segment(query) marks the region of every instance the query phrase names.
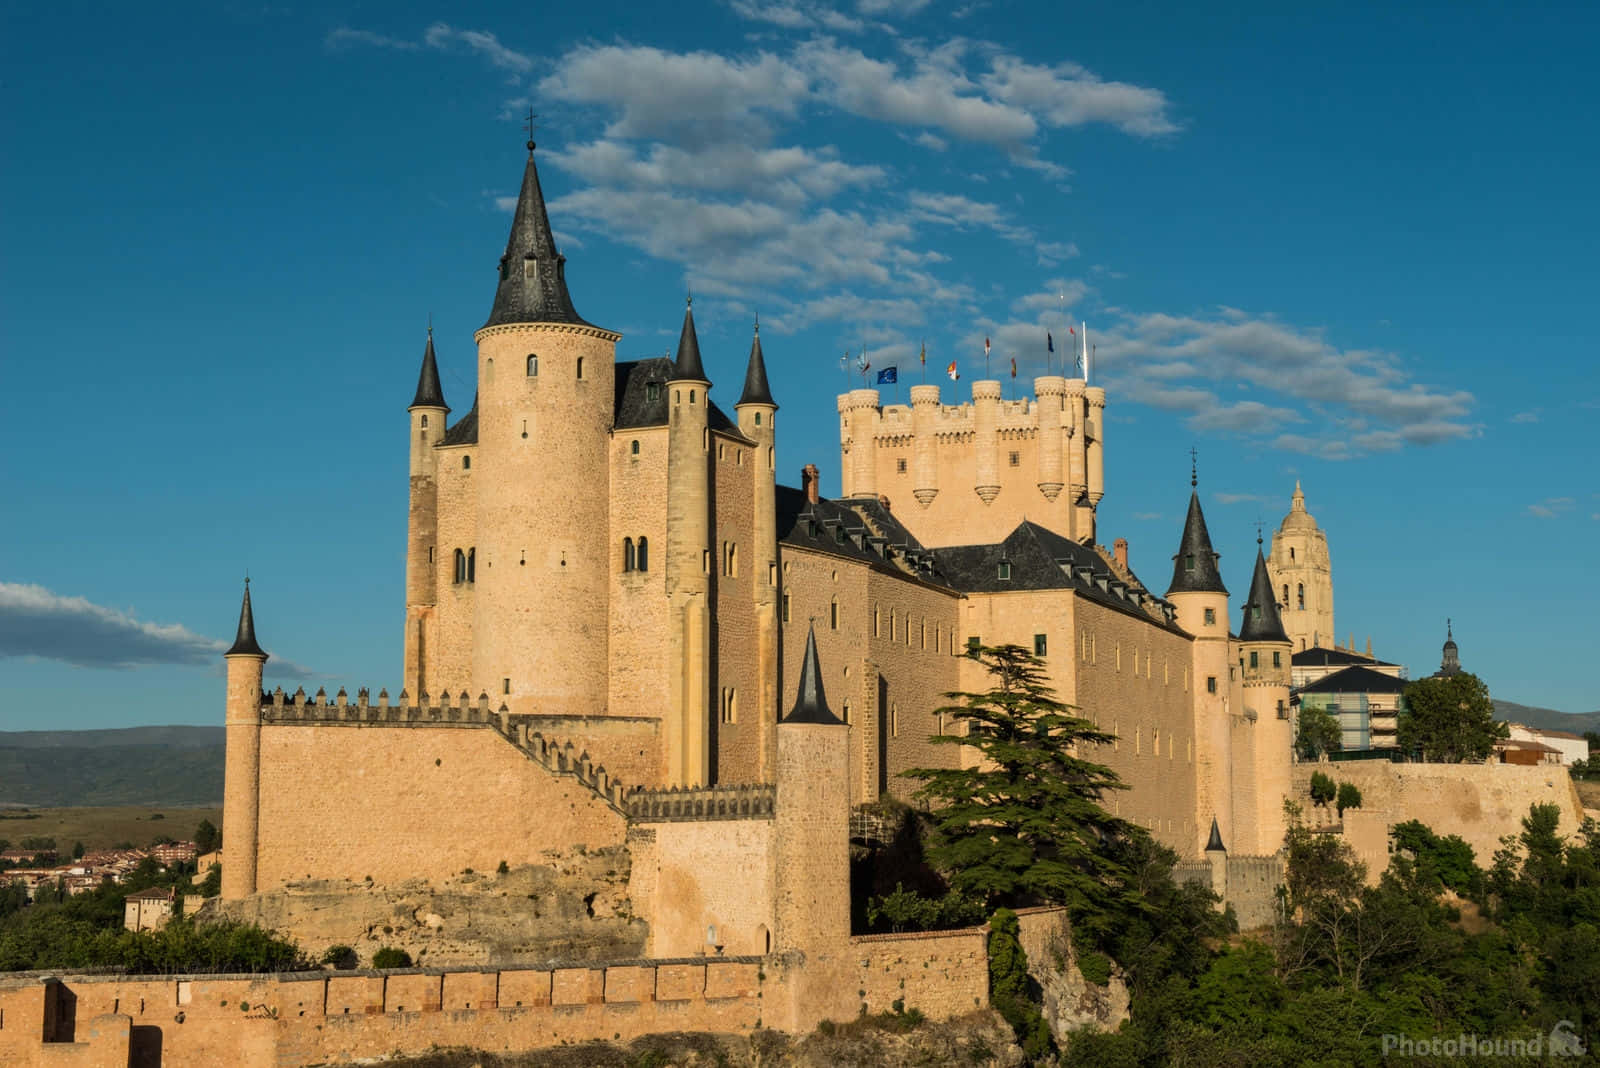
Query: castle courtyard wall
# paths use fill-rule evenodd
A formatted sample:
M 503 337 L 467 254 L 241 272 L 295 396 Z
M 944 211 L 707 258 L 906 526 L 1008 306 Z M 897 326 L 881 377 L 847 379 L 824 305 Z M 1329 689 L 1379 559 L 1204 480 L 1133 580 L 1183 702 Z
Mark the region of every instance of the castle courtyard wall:
M 400 725 L 350 723 L 335 725 L 265 725 L 261 728 L 260 833 L 257 887 L 264 891 L 300 879 L 354 878 L 389 883 L 418 877 L 438 882 L 467 868 L 490 872 L 503 860 L 512 865 L 538 863 L 544 851 L 582 845 L 592 848 L 623 843 L 623 816 L 575 779 L 550 773 L 486 724 Z

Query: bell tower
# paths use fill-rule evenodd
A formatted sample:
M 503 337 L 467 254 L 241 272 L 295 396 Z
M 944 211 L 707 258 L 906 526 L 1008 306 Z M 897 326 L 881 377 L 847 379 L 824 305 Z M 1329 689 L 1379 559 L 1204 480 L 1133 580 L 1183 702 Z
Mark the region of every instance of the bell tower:
M 1284 628 L 1294 652 L 1319 646 L 1326 648 L 1335 646 L 1331 561 L 1326 533 L 1306 510 L 1304 494 L 1297 479 L 1289 512 L 1272 536 L 1268 568 L 1275 585 L 1274 596 L 1280 608 Z

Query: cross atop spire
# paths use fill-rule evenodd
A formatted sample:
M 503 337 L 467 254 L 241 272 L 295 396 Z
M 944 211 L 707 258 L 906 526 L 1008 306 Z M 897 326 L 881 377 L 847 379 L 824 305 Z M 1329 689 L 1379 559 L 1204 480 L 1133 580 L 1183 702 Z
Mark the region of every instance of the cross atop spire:
M 1189 451 L 1191 458 L 1191 485 L 1192 489 L 1197 487 L 1197 449 L 1192 445 Z
M 537 115 L 530 106 L 524 124 L 524 128 L 527 132 L 528 136 L 526 146 L 531 156 L 536 147 L 534 138 L 537 125 L 536 122 Z

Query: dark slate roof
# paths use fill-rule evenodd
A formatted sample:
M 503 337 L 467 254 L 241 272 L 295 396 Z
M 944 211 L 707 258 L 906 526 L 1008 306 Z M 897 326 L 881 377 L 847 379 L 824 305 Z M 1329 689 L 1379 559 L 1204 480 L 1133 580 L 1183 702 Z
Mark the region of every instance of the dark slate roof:
M 943 547 L 932 550 L 938 575 L 954 588 L 964 592 L 1003 592 L 1017 590 L 1070 589 L 1082 597 L 1183 634 L 1172 619 L 1165 602 L 1151 594 L 1130 571 L 1131 583 L 1116 573 L 1094 548 L 1069 539 L 1034 523 L 1024 521 L 1000 544 Z M 1009 578 L 1000 578 L 1000 564 L 1009 564 Z M 1162 614 L 1152 617 L 1145 607 L 1159 606 Z
M 677 380 L 695 380 L 709 383 L 704 369 L 690 303 L 686 309 L 674 366 L 673 378 Z
M 1343 665 L 1371 665 L 1394 666 L 1392 663 L 1379 660 L 1346 650 L 1315 647 L 1293 653 L 1291 660 L 1294 667 L 1327 667 Z
M 260 647 L 256 639 L 248 578 L 246 578 L 239 621 L 235 640 L 232 646 L 226 651 L 225 656 L 242 655 L 252 655 L 266 659 L 267 655 Z
M 1220 558 L 1212 546 L 1197 493 L 1192 492 L 1179 552 L 1174 558 L 1173 580 L 1166 594 L 1196 592 L 1215 592 L 1227 594 L 1220 572 Z M 1192 557 L 1193 567 L 1188 566 Z
M 777 406 L 771 395 L 759 333 L 759 324 L 756 324 L 743 389 L 737 405 L 754 404 Z
M 809 503 L 803 490 L 780 485 L 776 487 L 777 531 L 782 543 L 868 564 L 881 570 L 949 589 L 949 585 L 934 569 L 933 556 L 875 499 L 821 500 Z
M 1406 680 L 1363 666 L 1351 666 L 1304 685 L 1294 692 L 1298 694 L 1347 693 L 1384 693 L 1395 694 L 1402 693 L 1408 684 Z
M 432 330 L 430 326 L 428 333 L 417 389 L 410 408 L 424 407 L 448 409 L 442 390 L 437 365 L 433 341 Z
M 666 384 L 675 377 L 675 362 L 669 357 L 653 357 L 636 361 L 620 362 L 615 365 L 615 392 L 613 425 L 617 428 L 661 426 L 668 422 L 668 402 Z M 737 426 L 715 403 L 710 402 L 708 393 L 708 426 L 711 430 L 739 434 Z M 653 400 L 648 387 L 652 382 L 658 386 Z
M 1243 612 L 1238 639 L 1247 642 L 1289 642 L 1283 625 L 1264 558 L 1259 547 L 1247 603 L 1243 607 Z
M 472 406 L 468 413 L 447 429 L 440 443 L 446 445 L 476 444 L 478 440 L 478 396 L 475 394 Z
M 1226 852 L 1225 847 L 1223 844 L 1218 823 L 1214 815 L 1210 831 L 1210 835 L 1204 851 L 1211 852 L 1217 851 Z
M 560 323 L 588 325 L 574 309 L 564 276 L 565 258 L 557 251 L 538 177 L 531 141 L 529 154 L 505 252 L 500 261 L 498 287 L 486 326 L 520 323 Z M 530 272 L 525 265 L 531 260 L 537 264 L 536 271 Z
M 780 722 L 785 723 L 844 726 L 843 722 L 835 716 L 827 706 L 816 646 L 814 627 L 809 630 L 795 703 Z

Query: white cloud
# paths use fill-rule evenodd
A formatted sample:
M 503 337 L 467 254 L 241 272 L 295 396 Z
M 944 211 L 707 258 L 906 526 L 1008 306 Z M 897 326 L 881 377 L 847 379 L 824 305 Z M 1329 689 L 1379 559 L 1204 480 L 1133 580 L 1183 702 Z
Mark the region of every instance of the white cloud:
M 1513 415 L 1510 421 L 1515 424 L 1529 424 L 1541 422 L 1541 411 L 1535 408 L 1534 410 L 1519 412 Z
M 324 40 L 325 45 L 331 49 L 337 49 L 359 45 L 405 51 L 414 51 L 422 47 L 416 42 L 403 40 L 366 30 L 342 27 L 331 30 Z
M 929 0 L 857 0 L 857 8 L 866 16 L 909 16 L 918 13 L 928 5 Z
M 743 143 L 727 143 L 687 149 L 655 143 L 642 153 L 629 144 L 610 139 L 574 145 L 548 154 L 557 165 L 596 186 L 618 185 L 641 189 L 677 189 L 731 192 L 752 196 L 765 196 L 795 204 L 814 199 L 829 199 L 848 187 L 877 185 L 886 175 L 879 166 L 850 164 L 840 161 L 831 146 L 813 150 L 800 147 L 758 148 Z
M 862 20 L 847 15 L 826 5 L 787 0 L 733 0 L 730 5 L 734 12 L 744 18 L 767 23 L 788 29 L 824 29 L 840 32 L 860 32 L 865 26 Z
M 0 657 L 31 657 L 59 661 L 81 667 L 104 669 L 127 669 L 157 665 L 215 667 L 230 643 L 199 635 L 180 624 L 162 624 L 139 621 L 128 613 L 94 604 L 85 598 L 59 595 L 39 585 L 0 582 Z M 268 661 L 279 674 L 310 678 L 314 673 L 289 661 Z
M 945 152 L 949 143 L 942 138 L 924 130 L 913 139 L 916 144 L 934 151 Z
M 1230 505 L 1241 503 L 1270 503 L 1271 498 L 1258 494 L 1217 492 L 1211 495 L 1219 504 Z
M 1558 518 L 1574 509 L 1575 501 L 1573 497 L 1549 497 L 1538 503 L 1527 505 L 1527 513 L 1537 518 L 1550 519 Z
M 1067 63 L 1045 66 L 1029 64 L 1011 55 L 996 55 L 990 71 L 980 81 L 992 99 L 1021 108 L 1052 127 L 1072 127 L 1097 122 L 1109 123 L 1131 134 L 1149 136 L 1174 133 L 1180 127 L 1168 117 L 1169 102 L 1160 90 L 1117 82 L 1106 82 L 1077 64 Z
M 460 30 L 441 22 L 428 26 L 423 39 L 427 47 L 444 50 L 456 45 L 464 47 L 485 59 L 496 68 L 520 75 L 530 73 L 534 65 L 532 57 L 502 45 L 494 33 L 474 30 Z

